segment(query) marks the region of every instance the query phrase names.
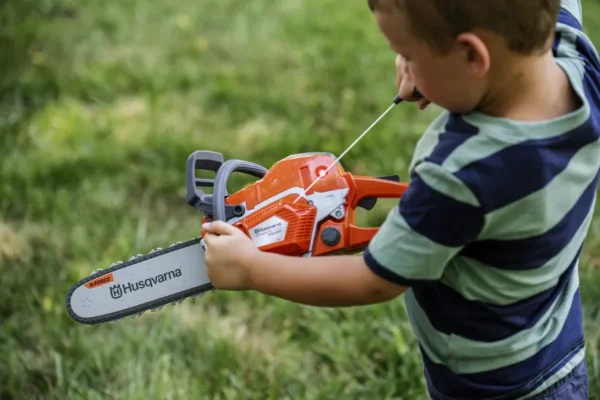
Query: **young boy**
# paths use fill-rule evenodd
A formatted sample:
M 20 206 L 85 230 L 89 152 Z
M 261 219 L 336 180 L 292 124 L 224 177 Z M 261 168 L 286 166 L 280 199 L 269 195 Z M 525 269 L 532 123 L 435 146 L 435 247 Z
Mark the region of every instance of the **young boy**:
M 205 225 L 208 273 L 216 289 L 251 290 L 313 306 L 356 306 L 388 301 L 403 294 L 424 362 L 428 392 L 432 399 L 588 399 L 588 384 L 578 276 L 578 260 L 594 208 L 600 157 L 600 60 L 583 32 L 580 0 L 455 0 L 450 3 L 440 0 L 368 0 L 376 20 L 393 51 L 400 55 L 397 60 L 399 94 L 407 100 L 415 87 L 422 93 L 421 109 L 431 102 L 445 109 L 419 141 L 411 168 L 410 188 L 392 211 L 363 255 L 304 258 L 294 258 L 260 252 L 242 232 L 223 222 Z

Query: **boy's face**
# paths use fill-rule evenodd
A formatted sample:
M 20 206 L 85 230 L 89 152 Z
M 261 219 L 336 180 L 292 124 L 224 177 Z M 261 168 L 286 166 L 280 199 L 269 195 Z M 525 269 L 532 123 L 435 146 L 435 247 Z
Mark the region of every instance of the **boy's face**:
M 478 54 L 473 55 L 473 49 L 469 45 L 459 44 L 448 53 L 442 55 L 438 54 L 424 42 L 415 37 L 405 17 L 401 11 L 395 8 L 387 12 L 375 12 L 375 18 L 382 32 L 387 39 L 392 50 L 405 58 L 407 72 L 420 92 L 430 101 L 454 113 L 466 113 L 475 109 L 483 97 L 487 68 L 484 61 L 480 59 Z

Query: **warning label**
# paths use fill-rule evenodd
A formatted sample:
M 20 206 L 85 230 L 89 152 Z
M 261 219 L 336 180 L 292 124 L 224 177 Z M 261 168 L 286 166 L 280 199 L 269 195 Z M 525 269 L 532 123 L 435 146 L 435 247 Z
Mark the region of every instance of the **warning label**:
M 274 216 L 267 219 L 250 230 L 250 234 L 251 238 L 258 247 L 264 246 L 284 240 L 287 231 L 288 223 L 283 219 Z

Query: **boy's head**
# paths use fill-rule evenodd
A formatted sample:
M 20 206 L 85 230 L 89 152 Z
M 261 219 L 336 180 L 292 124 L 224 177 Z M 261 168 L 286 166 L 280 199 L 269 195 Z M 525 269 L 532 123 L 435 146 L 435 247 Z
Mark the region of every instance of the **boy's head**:
M 378 24 L 393 50 L 405 58 L 408 70 L 412 76 L 418 89 L 431 101 L 453 112 L 468 112 L 476 108 L 486 95 L 491 86 L 499 80 L 510 79 L 510 71 L 527 60 L 547 54 L 550 48 L 561 1 L 559 0 L 368 0 L 369 6 L 374 13 Z

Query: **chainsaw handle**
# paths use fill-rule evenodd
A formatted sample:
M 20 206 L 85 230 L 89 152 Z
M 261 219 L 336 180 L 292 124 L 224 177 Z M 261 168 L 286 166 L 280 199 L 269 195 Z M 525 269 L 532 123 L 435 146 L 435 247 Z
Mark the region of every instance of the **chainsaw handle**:
M 206 193 L 197 187 L 213 187 L 215 182 L 211 179 L 196 178 L 195 171 L 198 170 L 211 171 L 217 173 L 223 163 L 224 159 L 221 153 L 210 151 L 196 151 L 188 157 L 186 168 L 186 202 L 190 205 L 202 211 L 206 214 L 212 214 L 212 195 Z
M 261 179 L 269 170 L 261 165 L 241 160 L 228 160 L 219 167 L 214 182 L 213 197 L 212 195 L 214 220 L 227 221 L 226 207 L 225 200 L 227 193 L 227 183 L 232 173 L 237 172 L 241 172 Z
M 350 191 L 354 194 L 349 200 L 349 207 L 352 209 L 356 209 L 364 199 L 373 198 L 400 198 L 408 188 L 408 183 L 394 181 L 387 179 L 362 176 L 357 176 L 351 175 L 349 181 L 354 190 Z
M 369 209 L 374 205 L 377 198 L 381 198 L 400 199 L 406 190 L 408 190 L 408 183 L 382 178 L 377 178 L 361 176 L 353 176 L 352 182 L 355 188 L 354 195 L 349 202 L 349 207 L 353 210 L 360 206 L 366 200 L 373 199 L 372 205 Z M 380 228 L 374 227 L 360 227 L 351 222 L 347 228 L 346 232 L 348 236 L 346 244 L 347 248 L 364 248 L 373 238 L 378 232 Z
M 354 253 L 364 250 L 369 243 L 379 231 L 379 227 L 360 227 L 355 224 L 355 210 L 360 207 L 368 210 L 372 209 L 378 198 L 400 199 L 408 188 L 408 183 L 401 182 L 398 176 L 377 177 L 356 176 L 346 172 L 345 177 L 350 189 L 346 204 L 349 210 L 349 216 L 342 219 L 330 219 L 324 222 L 319 228 L 318 235 L 314 245 L 313 256 L 318 256 L 332 254 L 339 252 L 346 253 Z

